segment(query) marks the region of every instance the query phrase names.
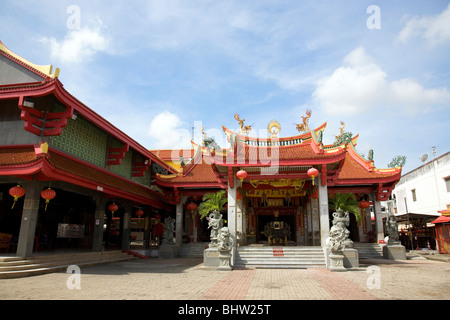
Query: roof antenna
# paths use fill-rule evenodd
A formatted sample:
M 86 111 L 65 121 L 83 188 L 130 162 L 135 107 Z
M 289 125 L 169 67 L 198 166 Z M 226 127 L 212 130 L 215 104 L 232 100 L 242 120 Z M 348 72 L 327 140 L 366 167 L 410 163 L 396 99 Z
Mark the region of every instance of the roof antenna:
M 435 158 L 436 152 L 436 150 L 437 146 L 433 146 L 431 147 L 432 151 L 433 158 Z

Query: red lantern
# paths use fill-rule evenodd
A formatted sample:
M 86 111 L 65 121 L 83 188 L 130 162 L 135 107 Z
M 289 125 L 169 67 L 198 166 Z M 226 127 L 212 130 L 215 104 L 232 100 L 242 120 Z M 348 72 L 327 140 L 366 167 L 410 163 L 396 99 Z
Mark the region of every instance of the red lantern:
M 359 207 L 364 209 L 369 207 L 370 205 L 370 203 L 368 201 L 364 200 L 363 200 L 358 203 Z
M 42 191 L 41 193 L 41 197 L 46 200 L 45 212 L 47 209 L 48 203 L 56 196 L 56 192 L 49 187 L 48 188 Z
M 187 207 L 188 210 L 191 211 L 192 214 L 197 208 L 197 204 L 196 204 L 193 202 L 192 202 L 188 204 Z
M 17 200 L 21 197 L 25 195 L 25 189 L 19 185 L 16 186 L 11 188 L 10 187 L 9 193 L 13 198 L 14 196 L 14 202 L 11 209 L 13 209 Z
M 314 168 L 310 168 L 307 172 L 308 176 L 310 176 L 312 179 L 312 183 L 314 186 L 314 181 L 315 177 L 317 177 L 319 173 L 319 172 L 316 168 L 312 167 Z
M 111 211 L 112 215 L 114 215 L 114 212 L 118 210 L 118 205 L 114 203 L 113 203 L 108 206 L 108 210 Z
M 141 217 L 144 213 L 145 212 L 141 209 L 137 209 L 135 213 L 137 217 Z
M 240 179 L 241 183 L 242 186 L 243 179 L 247 178 L 247 172 L 244 170 L 239 170 L 236 175 L 236 177 L 238 177 Z

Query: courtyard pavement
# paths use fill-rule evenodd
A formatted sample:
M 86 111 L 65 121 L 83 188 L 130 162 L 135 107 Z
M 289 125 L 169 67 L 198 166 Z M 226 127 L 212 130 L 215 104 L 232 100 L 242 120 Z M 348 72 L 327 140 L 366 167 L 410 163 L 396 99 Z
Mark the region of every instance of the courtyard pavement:
M 332 272 L 325 268 L 293 269 L 237 269 L 230 271 L 220 271 L 203 267 L 203 258 L 186 258 L 164 259 L 158 258 L 138 259 L 81 268 L 80 273 L 60 272 L 15 279 L 0 279 L 0 305 L 5 310 L 10 308 L 24 316 L 35 316 L 38 310 L 59 310 L 54 316 L 96 315 L 103 317 L 117 317 L 120 310 L 125 310 L 134 315 L 150 316 L 155 312 L 170 318 L 208 318 L 215 319 L 251 317 L 261 319 L 275 319 L 281 316 L 291 316 L 299 311 L 315 310 L 324 316 L 334 317 L 338 314 L 346 314 L 352 310 L 371 310 L 379 315 L 387 313 L 391 316 L 414 317 L 427 311 L 431 314 L 439 310 L 447 309 L 450 296 L 450 260 L 438 261 L 418 257 L 404 261 L 366 260 L 357 268 L 343 272 Z M 396 300 L 394 305 L 380 305 L 375 300 L 383 301 Z M 359 309 L 354 309 L 356 300 Z
M 258 301 L 283 300 L 450 300 L 450 262 L 436 261 L 419 257 L 402 261 L 376 260 L 363 260 L 358 268 L 344 272 L 332 272 L 325 268 L 293 269 L 237 269 L 230 271 L 220 271 L 203 267 L 203 259 L 187 258 L 163 259 L 159 258 L 139 259 L 82 268 L 79 275 L 60 272 L 15 279 L 0 279 L 0 300 L 156 300 L 161 301 L 176 300 L 185 302 L 195 300 L 247 300 Z

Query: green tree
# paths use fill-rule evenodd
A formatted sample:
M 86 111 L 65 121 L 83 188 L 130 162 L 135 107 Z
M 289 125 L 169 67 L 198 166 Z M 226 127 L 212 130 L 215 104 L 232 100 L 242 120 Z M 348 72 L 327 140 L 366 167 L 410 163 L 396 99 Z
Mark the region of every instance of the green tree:
M 225 196 L 225 194 L 226 190 L 220 190 L 219 192 L 215 193 L 209 193 L 204 195 L 203 198 L 203 202 L 198 206 L 198 210 L 199 214 L 202 219 L 208 216 L 208 214 L 212 211 L 216 210 L 219 212 L 223 209 L 228 200 Z
M 404 166 L 406 162 L 406 156 L 402 155 L 397 155 L 399 156 L 394 157 L 388 165 L 389 168 L 394 168 L 400 166 Z
M 343 210 L 344 212 L 348 212 L 354 215 L 358 224 L 362 221 L 362 217 L 359 210 L 358 201 L 353 193 L 338 193 L 333 197 L 329 197 L 329 203 L 330 209 L 336 211 L 339 209 Z

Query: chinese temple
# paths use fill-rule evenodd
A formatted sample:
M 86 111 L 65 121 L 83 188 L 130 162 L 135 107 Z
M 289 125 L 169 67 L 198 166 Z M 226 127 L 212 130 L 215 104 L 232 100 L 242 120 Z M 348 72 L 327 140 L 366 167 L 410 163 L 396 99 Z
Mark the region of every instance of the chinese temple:
M 223 130 L 229 144 L 228 148 L 221 148 L 203 132 L 203 141 L 201 145 L 193 142 L 192 157 L 179 166 L 176 174 L 157 174 L 157 183 L 171 198 L 180 215 L 183 208 L 194 202 L 198 206 L 204 194 L 225 188 L 228 193 L 228 204 L 226 212 L 228 226 L 238 246 L 257 244 L 277 244 L 303 246 L 326 246 L 331 220 L 329 199 L 338 193 L 353 193 L 361 204 L 362 221 L 358 223 L 352 220 L 351 230 L 353 241 L 362 242 L 377 242 L 385 239 L 381 214 L 381 202 L 386 201 L 401 175 L 401 168 L 379 169 L 374 166 L 372 150 L 367 159 L 359 154 L 356 150 L 358 136 L 352 137 L 341 128 L 341 132 L 333 145 L 325 145 L 322 140 L 326 122 L 314 129 L 309 129 L 308 120 L 312 113 L 308 110 L 302 124 L 296 125 L 300 135 L 288 137 L 277 137 L 282 127 L 275 119 L 268 124 L 268 137 L 262 138 L 251 137 L 248 132 L 252 128 L 244 126 L 240 121 L 240 129 L 235 132 L 223 126 Z M 275 222 L 281 224 L 287 230 L 279 241 L 270 242 L 265 229 Z M 189 241 L 200 241 L 201 233 L 197 228 L 204 228 L 193 214 L 188 219 L 194 221 L 189 231 Z M 181 153 L 174 152 L 171 159 L 177 159 Z M 374 212 L 371 219 L 370 205 Z
M 289 137 L 279 137 L 281 126 L 276 120 L 269 121 L 267 137 L 253 137 L 248 133 L 253 129 L 235 114 L 240 129 L 234 131 L 222 126 L 229 146 L 220 146 L 203 132 L 202 143 L 192 142 L 192 150 L 152 150 L 142 146 L 69 93 L 58 78 L 59 70 L 52 71 L 52 66 L 38 66 L 11 52 L 0 41 L 0 191 L 1 197 L 0 218 L 0 233 L 10 234 L 17 239 L 12 250 L 25 257 L 39 248 L 79 246 L 99 251 L 106 245 L 129 248 L 131 240 L 141 240 L 147 248 L 154 239 L 153 227 L 168 216 L 175 220 L 174 243 L 178 246 L 200 243 L 207 247 L 210 232 L 206 219 L 200 219 L 197 209 L 205 194 L 226 190 L 228 202 L 223 215 L 236 247 L 257 245 L 304 246 L 325 247 L 331 225 L 331 209 L 328 201 L 339 193 L 352 193 L 359 200 L 362 219 L 358 223 L 353 217 L 349 229 L 353 241 L 379 243 L 384 237 L 381 202 L 387 200 L 401 176 L 401 168 L 379 169 L 375 167 L 372 150 L 366 158 L 356 151 L 358 136 L 353 137 L 342 129 L 333 144 L 324 144 L 323 137 L 327 122 L 309 129 L 310 110 L 296 128 L 300 134 Z M 267 234 L 275 226 L 282 233 Z

